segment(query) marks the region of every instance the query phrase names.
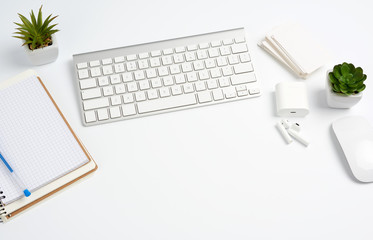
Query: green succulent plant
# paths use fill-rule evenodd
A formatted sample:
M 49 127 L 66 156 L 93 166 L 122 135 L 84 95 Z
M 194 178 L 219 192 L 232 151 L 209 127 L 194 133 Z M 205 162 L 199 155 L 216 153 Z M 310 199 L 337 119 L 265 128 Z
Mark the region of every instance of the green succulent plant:
M 37 18 L 36 19 L 35 15 L 32 9 L 30 15 L 31 21 L 21 14 L 17 13 L 22 23 L 14 23 L 19 27 L 15 28 L 19 31 L 13 33 L 18 35 L 12 37 L 21 39 L 25 42 L 22 46 L 27 44 L 31 50 L 33 50 L 51 45 L 52 41 L 51 35 L 59 31 L 60 30 L 54 29 L 57 24 L 50 24 L 57 16 L 52 17 L 52 14 L 50 15 L 43 21 L 42 16 L 42 5 L 39 10 Z
M 333 71 L 329 73 L 329 77 L 332 88 L 332 90 L 336 93 L 347 95 L 357 94 L 363 91 L 367 87 L 363 82 L 367 79 L 367 75 L 363 73 L 363 69 L 360 67 L 355 68 L 354 64 L 343 62 L 345 63 L 339 64 L 334 66 Z

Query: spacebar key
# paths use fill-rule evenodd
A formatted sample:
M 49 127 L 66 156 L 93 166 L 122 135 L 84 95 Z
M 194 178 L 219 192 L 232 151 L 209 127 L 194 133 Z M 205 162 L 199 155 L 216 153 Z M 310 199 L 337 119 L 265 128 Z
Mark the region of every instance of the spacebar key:
M 197 104 L 195 94 L 186 94 L 184 95 L 174 96 L 172 97 L 162 98 L 154 100 L 149 100 L 145 102 L 139 102 L 137 103 L 138 111 L 140 114 L 145 113 L 162 110 L 174 108 L 191 105 Z

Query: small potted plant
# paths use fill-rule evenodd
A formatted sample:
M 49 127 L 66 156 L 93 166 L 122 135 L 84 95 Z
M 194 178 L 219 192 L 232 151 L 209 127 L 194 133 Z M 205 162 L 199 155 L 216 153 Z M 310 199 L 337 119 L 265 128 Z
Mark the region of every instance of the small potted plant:
M 52 62 L 56 60 L 58 56 L 58 47 L 57 40 L 54 34 L 60 30 L 55 29 L 56 24 L 50 24 L 57 16 L 52 17 L 50 14 L 43 22 L 42 15 L 42 5 L 39 10 L 37 18 L 36 18 L 34 13 L 31 9 L 30 20 L 21 14 L 18 15 L 22 23 L 14 23 L 18 26 L 16 29 L 15 36 L 12 36 L 20 39 L 23 41 L 23 45 L 30 60 L 32 64 L 37 65 L 41 65 L 46 64 Z
M 327 71 L 327 77 L 326 92 L 328 105 L 333 108 L 350 108 L 361 100 L 362 96 L 362 91 L 367 87 L 363 82 L 367 79 L 367 75 L 363 73 L 363 69 L 360 67 L 355 68 L 354 64 L 343 62 L 345 63 L 339 64 L 334 66 L 333 71 Z

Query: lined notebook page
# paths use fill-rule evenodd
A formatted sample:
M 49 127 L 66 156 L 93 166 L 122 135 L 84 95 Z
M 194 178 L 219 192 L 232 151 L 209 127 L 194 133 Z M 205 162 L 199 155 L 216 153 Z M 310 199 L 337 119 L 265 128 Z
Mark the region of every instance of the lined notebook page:
M 18 175 L 23 181 L 28 189 L 32 192 L 41 187 L 78 168 L 88 162 L 89 160 L 83 151 L 39 81 L 35 75 L 26 79 L 20 81 L 4 89 L 0 89 L 0 151 L 4 157 Z M 10 203 L 24 196 L 22 190 L 13 181 L 8 170 L 2 162 L 0 162 L 0 187 L 6 197 L 3 201 L 5 204 Z

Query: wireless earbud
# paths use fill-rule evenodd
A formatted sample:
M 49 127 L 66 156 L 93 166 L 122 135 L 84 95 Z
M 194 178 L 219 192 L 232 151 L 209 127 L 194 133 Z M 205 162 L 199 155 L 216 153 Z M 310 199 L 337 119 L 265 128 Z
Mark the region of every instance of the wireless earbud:
M 301 129 L 299 124 L 297 123 L 292 123 L 289 121 L 285 119 L 281 119 L 276 125 L 280 132 L 283 137 L 288 144 L 292 142 L 294 142 L 293 141 L 292 137 L 307 147 L 309 144 L 309 142 L 302 137 L 301 137 L 299 133 Z
M 301 143 L 307 147 L 309 144 L 308 140 L 307 142 L 303 137 L 301 137 L 297 131 L 293 129 L 288 129 L 287 131 L 289 135 L 290 135 Z
M 281 121 L 276 124 L 276 125 L 280 132 L 283 137 L 288 144 L 292 142 L 293 142 L 293 140 L 288 133 L 286 129 L 285 125 L 282 120 Z

